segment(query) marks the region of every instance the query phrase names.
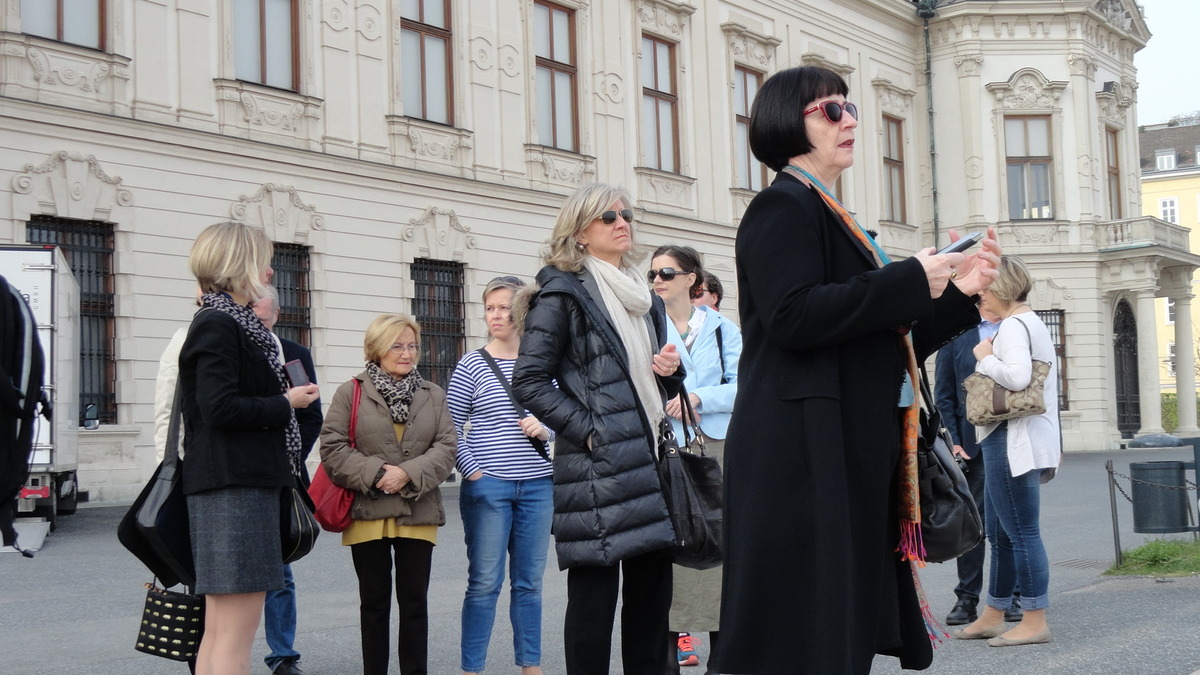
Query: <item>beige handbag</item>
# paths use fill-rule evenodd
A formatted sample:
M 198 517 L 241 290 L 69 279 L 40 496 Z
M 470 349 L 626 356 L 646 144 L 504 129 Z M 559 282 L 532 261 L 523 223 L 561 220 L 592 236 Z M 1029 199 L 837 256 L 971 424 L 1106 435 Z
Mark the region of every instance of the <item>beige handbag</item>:
M 1052 365 L 1048 362 L 1032 359 L 1032 375 L 1030 383 L 1025 389 L 1017 391 L 1010 390 L 997 383 L 993 378 L 978 372 L 970 374 L 962 384 L 966 394 L 966 416 L 969 422 L 977 426 L 984 426 L 992 423 L 1020 417 L 1043 414 L 1046 410 L 1044 391 L 1044 384 Z M 1029 336 L 1029 329 L 1024 322 L 1016 319 L 1025 329 Z

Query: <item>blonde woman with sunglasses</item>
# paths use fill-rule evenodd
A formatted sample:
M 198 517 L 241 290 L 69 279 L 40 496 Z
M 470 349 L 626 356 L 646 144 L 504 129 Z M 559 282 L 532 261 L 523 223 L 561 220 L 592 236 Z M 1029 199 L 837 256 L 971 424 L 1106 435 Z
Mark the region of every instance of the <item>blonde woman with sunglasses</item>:
M 557 433 L 554 462 L 554 537 L 560 569 L 567 569 L 568 602 L 563 630 L 567 675 L 609 672 L 611 642 L 619 587 L 623 588 L 621 630 L 623 672 L 627 675 L 662 675 L 667 667 L 667 620 L 671 589 L 671 559 L 667 552 L 675 540 L 656 470 L 656 434 L 664 413 L 664 396 L 675 397 L 684 374 L 677 349 L 667 341 L 663 303 L 649 291 L 637 264 L 642 257 L 635 244 L 633 200 L 626 190 L 615 186 L 594 183 L 578 189 L 561 208 L 537 280 L 540 288 L 526 312 L 516 313 L 525 326 L 512 384 L 517 397 L 528 410 Z

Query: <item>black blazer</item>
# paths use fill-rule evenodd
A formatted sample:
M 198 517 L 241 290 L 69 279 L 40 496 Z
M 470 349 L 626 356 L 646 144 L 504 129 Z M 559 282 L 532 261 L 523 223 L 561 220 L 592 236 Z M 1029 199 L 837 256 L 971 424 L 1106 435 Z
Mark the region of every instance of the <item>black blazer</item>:
M 287 486 L 293 481 L 286 455 L 285 428 L 290 419 L 290 405 L 263 349 L 255 344 L 231 316 L 219 311 L 201 309 L 195 316 L 180 355 L 179 380 L 182 391 L 186 457 L 183 481 L 185 494 L 232 486 Z
M 969 329 L 938 351 L 936 358 L 935 393 L 936 405 L 955 444 L 961 446 L 970 458 L 977 457 L 980 447 L 976 439 L 975 427 L 967 421 L 965 410 L 966 397 L 961 385 L 964 379 L 975 371 L 977 361 L 972 350 L 980 342 L 978 329 Z

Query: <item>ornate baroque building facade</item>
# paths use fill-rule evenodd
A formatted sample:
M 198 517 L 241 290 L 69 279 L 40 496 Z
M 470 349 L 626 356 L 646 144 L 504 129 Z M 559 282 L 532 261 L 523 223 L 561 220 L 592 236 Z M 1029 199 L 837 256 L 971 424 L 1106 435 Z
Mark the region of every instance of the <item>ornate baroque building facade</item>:
M 3 0 L 0 17 L 0 243 L 48 242 L 63 245 L 84 288 L 81 403 L 97 405 L 100 429 L 81 432 L 81 484 L 95 500 L 131 499 L 153 468 L 153 392 L 159 352 L 194 310 L 186 257 L 195 235 L 212 222 L 233 219 L 263 227 L 277 244 L 275 264 L 284 312 L 280 331 L 311 346 L 325 394 L 361 367 L 362 330 L 378 311 L 412 311 L 425 325 L 423 371 L 442 381 L 461 352 L 479 345 L 486 333 L 478 293 L 498 273 L 532 277 L 561 199 L 583 181 L 621 182 L 636 196 L 641 242 L 693 244 L 727 285 L 726 313 L 737 315 L 732 242 L 744 207 L 771 176 L 749 156 L 745 136 L 750 102 L 760 82 L 778 69 L 804 64 L 828 66 L 845 76 L 861 112 L 856 164 L 836 186 L 844 202 L 899 256 L 946 240 L 945 230 L 996 226 L 1007 249 L 1028 259 L 1037 277 L 1034 305 L 1054 326 L 1064 365 L 1064 436 L 1068 450 L 1107 448 L 1123 435 L 1158 428 L 1157 379 L 1153 347 L 1155 297 L 1185 298 L 1198 258 L 1188 252 L 1186 229 L 1140 213 L 1133 57 L 1150 35 L 1133 1 L 945 2 L 922 17 L 908 0 L 93 0 L 76 2 L 64 17 L 54 2 Z

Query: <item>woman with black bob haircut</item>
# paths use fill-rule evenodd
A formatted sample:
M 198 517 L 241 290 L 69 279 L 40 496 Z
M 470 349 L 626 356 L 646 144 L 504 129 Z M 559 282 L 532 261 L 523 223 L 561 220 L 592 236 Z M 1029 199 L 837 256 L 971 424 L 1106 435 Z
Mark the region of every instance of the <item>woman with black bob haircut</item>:
M 719 671 L 727 673 L 869 673 L 875 653 L 898 657 L 903 668 L 923 669 L 932 662 L 932 651 L 916 589 L 915 566 L 922 557 L 916 463 L 919 397 L 915 392 L 917 367 L 935 348 L 978 322 L 975 295 L 994 280 L 1001 250 L 992 231 L 973 255 L 937 253 L 929 247 L 895 263 L 829 190 L 853 161 L 859 108 L 847 100 L 848 86 L 837 74 L 823 68 L 801 67 L 781 71 L 764 82 L 751 109 L 750 146 L 759 160 L 779 173 L 771 185 L 757 195 L 746 210 L 736 240 L 737 283 L 743 345 L 738 375 L 755 386 L 740 387 L 725 443 L 726 518 Z

